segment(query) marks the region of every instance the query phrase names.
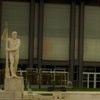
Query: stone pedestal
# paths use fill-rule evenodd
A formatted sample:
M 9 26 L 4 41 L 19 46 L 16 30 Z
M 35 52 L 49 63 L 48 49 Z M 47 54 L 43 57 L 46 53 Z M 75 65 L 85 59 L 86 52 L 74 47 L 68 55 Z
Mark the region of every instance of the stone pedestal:
M 24 82 L 23 77 L 20 77 L 16 78 L 6 78 L 5 81 L 4 88 L 4 92 L 1 97 L 5 99 L 4 100 L 6 100 L 7 97 L 9 99 L 7 100 L 12 100 L 10 99 L 14 100 L 18 99 L 19 100 L 22 98 L 23 98 L 24 86 Z
M 18 91 L 23 92 L 24 90 L 24 82 L 23 77 L 20 77 L 16 78 L 6 78 L 5 81 L 4 90 L 7 91 Z

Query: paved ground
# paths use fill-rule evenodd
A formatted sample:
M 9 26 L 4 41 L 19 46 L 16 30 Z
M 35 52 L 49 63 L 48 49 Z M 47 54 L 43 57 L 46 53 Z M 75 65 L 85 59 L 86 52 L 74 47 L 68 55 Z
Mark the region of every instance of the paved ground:
M 14 95 L 15 97 L 15 93 L 13 96 L 10 92 L 10 95 L 8 91 L 8 95 L 6 94 L 4 90 L 0 90 L 0 95 L 0 100 L 96 100 L 100 100 L 100 92 L 94 92 L 96 91 L 91 92 L 91 91 L 86 92 L 84 91 L 85 92 L 81 91 L 68 91 L 64 92 L 58 91 L 54 91 L 50 92 L 46 91 L 30 91 L 32 92 L 24 91 L 24 92 L 23 96 L 21 98 L 17 98 L 17 94 L 16 97 L 16 99 L 15 99 Z M 3 99 L 1 99 L 1 98 L 5 98 L 3 97 L 7 96 L 7 98 Z M 8 98 L 11 97 L 13 98 Z

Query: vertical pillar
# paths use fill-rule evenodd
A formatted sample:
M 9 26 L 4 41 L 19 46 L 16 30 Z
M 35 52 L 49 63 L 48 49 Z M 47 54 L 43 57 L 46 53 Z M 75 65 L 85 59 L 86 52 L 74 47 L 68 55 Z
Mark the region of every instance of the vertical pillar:
M 39 18 L 38 23 L 39 21 L 38 26 L 38 66 L 39 80 L 39 88 L 41 88 L 41 71 L 42 61 L 42 57 L 43 43 L 43 25 L 44 11 L 44 0 L 40 0 L 39 5 L 39 13 L 38 14 Z
M 83 64 L 83 47 L 84 33 L 84 2 L 82 1 L 80 2 L 79 15 L 79 28 L 78 41 L 78 58 L 79 72 L 79 88 L 82 88 L 82 80 L 83 72 L 82 74 Z
M 30 19 L 29 32 L 29 52 L 28 50 L 29 54 L 29 67 L 32 68 L 33 66 L 34 52 L 34 29 L 35 25 L 34 27 L 35 23 L 35 0 L 31 0 L 30 5 Z
M 29 21 L 30 19 L 29 28 L 29 42 L 28 46 L 29 44 L 28 57 L 28 61 L 29 65 L 27 71 L 27 84 L 29 85 L 28 89 L 31 85 L 30 81 L 32 80 L 32 76 L 33 72 L 31 68 L 33 68 L 34 61 L 33 63 L 34 59 L 34 29 L 35 25 L 34 27 L 35 23 L 35 0 L 31 0 L 30 3 L 30 17 Z
M 69 64 L 69 80 L 72 81 L 73 84 L 74 69 L 74 65 L 75 53 L 75 29 L 76 15 L 76 5 L 75 1 L 72 0 L 71 7 L 71 9 L 70 16 L 71 14 L 70 19 L 70 38 L 69 51 L 69 59 L 70 63 Z
M 2 20 L 2 0 L 0 0 L 0 27 L 2 23 L 1 24 Z M 1 26 L 0 28 L 0 47 L 1 49 L 1 34 L 2 36 Z M 2 50 L 0 50 L 0 51 L 1 51 Z M 0 58 L 1 59 L 1 56 Z M 0 61 L 1 61 L 2 60 L 0 60 Z

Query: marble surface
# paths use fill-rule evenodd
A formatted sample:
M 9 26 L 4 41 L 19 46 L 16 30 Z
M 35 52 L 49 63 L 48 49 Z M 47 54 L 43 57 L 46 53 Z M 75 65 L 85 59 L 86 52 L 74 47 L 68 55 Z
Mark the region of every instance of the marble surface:
M 20 77 L 16 78 L 5 78 L 5 82 L 4 87 L 5 91 L 18 91 L 23 92 L 24 90 L 24 84 L 23 77 Z

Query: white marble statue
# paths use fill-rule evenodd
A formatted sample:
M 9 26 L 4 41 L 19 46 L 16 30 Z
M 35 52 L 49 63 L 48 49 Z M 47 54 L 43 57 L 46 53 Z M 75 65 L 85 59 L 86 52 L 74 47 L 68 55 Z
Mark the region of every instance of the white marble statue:
M 12 33 L 12 37 L 11 38 L 7 38 L 8 47 L 5 49 L 8 51 L 10 63 L 10 68 L 11 76 L 13 77 L 17 77 L 16 73 L 17 71 L 18 64 L 19 60 L 19 53 L 20 43 L 20 39 L 17 38 L 17 32 L 15 31 L 13 32 Z
M 13 77 L 17 77 L 16 73 L 17 71 L 18 64 L 19 60 L 19 53 L 20 43 L 20 39 L 17 38 L 17 32 L 15 31 L 12 32 L 12 34 L 11 38 L 8 38 L 8 27 L 7 22 L 5 22 L 4 29 L 3 33 L 1 37 L 1 41 L 2 39 L 5 43 L 6 53 L 5 51 L 6 56 L 6 60 L 5 73 L 5 78 L 10 77 L 10 76 Z M 8 58 L 10 61 L 10 69 L 9 67 Z

